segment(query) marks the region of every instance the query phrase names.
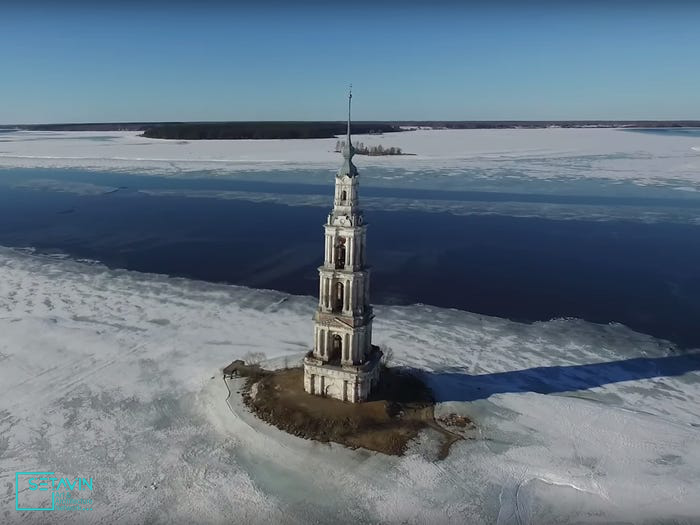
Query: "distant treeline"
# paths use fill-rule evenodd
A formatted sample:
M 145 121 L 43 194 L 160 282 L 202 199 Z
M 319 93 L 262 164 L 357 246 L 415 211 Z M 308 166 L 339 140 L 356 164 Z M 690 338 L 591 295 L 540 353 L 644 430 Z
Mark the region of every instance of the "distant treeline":
M 695 120 L 679 121 L 636 121 L 590 120 L 552 121 L 517 121 L 402 121 L 396 124 L 405 127 L 414 127 L 419 128 L 424 127 L 438 129 L 512 129 L 521 128 L 532 129 L 553 127 L 570 128 L 597 127 L 606 128 L 632 127 L 647 128 L 694 127 L 700 127 L 700 121 Z
M 154 126 L 145 130 L 143 136 L 153 138 L 188 140 L 234 139 L 294 139 L 331 138 L 346 133 L 347 124 L 342 122 L 240 122 L 236 123 L 220 123 L 170 124 Z M 390 123 L 368 123 L 358 122 L 352 124 L 352 132 L 356 134 L 366 134 L 396 132 L 402 131 L 398 125 Z
M 400 147 L 390 147 L 386 148 L 382 145 L 378 145 L 370 147 L 361 142 L 358 142 L 352 146 L 356 154 L 372 156 L 381 156 L 404 155 Z M 338 140 L 336 143 L 335 152 L 341 152 L 345 146 L 345 141 Z
M 278 139 L 329 138 L 346 134 L 346 123 L 322 121 L 309 122 L 305 121 L 293 122 L 289 121 L 277 122 L 266 121 L 264 122 L 182 122 L 76 123 L 27 125 L 0 125 L 0 129 L 12 129 L 46 131 L 142 131 L 144 137 L 168 139 L 189 140 L 224 139 Z M 457 129 L 496 129 L 561 127 L 566 128 L 599 127 L 681 128 L 686 127 L 700 127 L 700 121 L 695 120 L 675 121 L 623 121 L 601 120 L 538 121 L 458 121 L 435 120 L 431 121 L 392 121 L 352 122 L 352 133 L 359 134 L 397 132 L 412 128 Z

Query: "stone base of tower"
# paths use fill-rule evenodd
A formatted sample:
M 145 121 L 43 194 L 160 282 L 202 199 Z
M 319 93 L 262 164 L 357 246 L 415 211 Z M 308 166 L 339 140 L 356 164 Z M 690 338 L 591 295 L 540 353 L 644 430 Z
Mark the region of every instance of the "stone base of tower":
M 307 393 L 354 403 L 366 401 L 379 380 L 380 374 L 380 362 L 382 354 L 378 347 L 373 345 L 368 361 L 360 365 L 331 365 L 311 355 L 304 358 L 304 388 Z

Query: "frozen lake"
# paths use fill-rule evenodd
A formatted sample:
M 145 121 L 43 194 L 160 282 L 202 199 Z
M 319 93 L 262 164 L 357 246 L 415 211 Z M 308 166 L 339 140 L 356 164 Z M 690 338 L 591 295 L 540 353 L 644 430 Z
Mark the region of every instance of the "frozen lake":
M 559 317 L 574 317 L 600 323 L 617 322 L 686 347 L 700 346 L 700 333 L 695 326 L 700 310 L 700 194 L 626 184 L 612 192 L 600 184 L 596 192 L 577 189 L 573 183 L 564 184 L 533 182 L 531 191 L 435 190 L 415 188 L 372 186 L 371 178 L 360 190 L 370 228 L 368 256 L 373 268 L 372 299 L 379 304 L 428 304 L 525 321 L 544 321 Z M 243 285 L 313 296 L 318 288 L 316 268 L 321 264 L 322 242 L 321 227 L 330 208 L 332 175 L 324 171 L 328 183 L 272 182 L 275 172 L 256 172 L 261 181 L 218 177 L 149 177 L 99 171 L 30 169 L 0 169 L 0 245 L 33 248 L 41 253 L 99 261 L 111 267 Z M 301 178 L 305 173 L 288 169 L 289 178 Z M 548 185 L 550 193 L 539 191 Z
M 398 363 L 423 369 L 439 399 L 438 414 L 463 413 L 478 422 L 477 439 L 456 443 L 446 461 L 436 462 L 419 442 L 401 459 L 313 443 L 283 434 L 244 416 L 232 414 L 225 401 L 228 393 L 220 378 L 220 367 L 252 350 L 292 362 L 308 348 L 314 298 L 130 272 L 26 255 L 2 249 L 0 257 L 0 480 L 7 489 L 0 497 L 0 514 L 5 522 L 44 523 L 43 513 L 15 513 L 13 484 L 15 471 L 50 471 L 62 476 L 88 475 L 95 479 L 93 512 L 52 514 L 55 523 L 121 522 L 322 523 L 331 509 L 339 522 L 442 523 L 578 523 L 591 521 L 629 523 L 694 523 L 700 512 L 700 355 L 617 325 L 600 325 L 573 319 L 524 324 L 460 311 L 424 306 L 388 306 L 376 308 L 375 342 L 392 346 Z
M 578 128 L 564 129 L 539 129 L 461 130 L 421 130 L 381 135 L 359 135 L 353 139 L 368 146 L 398 147 L 411 155 L 354 158 L 364 180 L 374 186 L 456 189 L 483 189 L 489 191 L 506 191 L 525 183 L 530 193 L 533 181 L 562 183 L 585 189 L 626 182 L 636 185 L 652 185 L 684 191 L 700 190 L 700 137 L 694 132 L 654 130 L 638 132 L 630 130 Z M 150 139 L 138 136 L 137 132 L 27 132 L 0 133 L 0 167 L 74 168 L 169 176 L 204 175 L 208 176 L 263 179 L 265 172 L 272 174 L 275 182 L 326 183 L 328 171 L 338 169 L 339 154 L 334 152 L 337 139 L 281 140 L 220 140 L 186 141 Z
M 284 141 L 187 143 L 150 141 L 129 133 L 2 133 L 0 141 L 0 413 L 0 522 L 43 522 L 43 513 L 14 511 L 14 472 L 33 470 L 94 477 L 94 511 L 53 513 L 56 522 L 153 522 L 320 523 L 333 510 L 341 523 L 695 523 L 700 517 L 700 343 L 696 326 L 700 308 L 700 140 L 698 136 L 609 130 L 554 130 L 405 133 L 359 139 L 402 148 L 416 157 L 359 159 L 361 198 L 370 225 L 368 258 L 373 267 L 372 297 L 376 307 L 375 343 L 392 346 L 398 364 L 422 369 L 439 399 L 438 412 L 467 414 L 479 424 L 476 439 L 458 443 L 446 461 L 434 462 L 427 435 L 401 459 L 302 441 L 282 434 L 229 407 L 219 368 L 251 351 L 294 362 L 310 345 L 323 222 L 330 207 L 335 141 Z

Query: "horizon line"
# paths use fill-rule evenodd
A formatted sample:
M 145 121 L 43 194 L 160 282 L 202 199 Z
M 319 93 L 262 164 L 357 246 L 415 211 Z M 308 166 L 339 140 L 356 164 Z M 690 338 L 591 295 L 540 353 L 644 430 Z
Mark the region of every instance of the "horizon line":
M 645 122 L 668 123 L 695 123 L 700 124 L 700 118 L 635 118 L 629 119 L 613 118 L 533 119 L 447 119 L 436 118 L 432 119 L 387 119 L 353 120 L 354 123 L 394 123 L 398 124 L 461 123 L 636 123 Z M 0 123 L 1 128 L 16 128 L 36 126 L 69 126 L 102 125 L 157 125 L 180 124 L 217 124 L 240 123 L 345 123 L 344 119 L 286 119 L 282 120 L 268 119 L 258 120 L 164 120 L 86 121 L 38 122 L 30 123 Z

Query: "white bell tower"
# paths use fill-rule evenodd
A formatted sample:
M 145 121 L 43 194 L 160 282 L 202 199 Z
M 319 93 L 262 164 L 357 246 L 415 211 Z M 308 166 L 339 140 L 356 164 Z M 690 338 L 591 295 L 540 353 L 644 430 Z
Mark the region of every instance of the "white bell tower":
M 314 342 L 313 349 L 304 360 L 304 385 L 307 392 L 351 402 L 365 401 L 379 378 L 379 362 L 381 355 L 379 349 L 371 344 L 373 314 L 369 301 L 369 270 L 366 264 L 366 227 L 358 200 L 358 172 L 352 161 L 354 150 L 351 143 L 351 119 L 350 115 L 352 94 L 350 90 L 348 98 L 348 117 L 347 138 L 342 152 L 344 161 L 335 178 L 334 206 L 324 227 L 325 233 L 324 263 L 319 269 L 320 282 L 318 307 L 314 317 Z

